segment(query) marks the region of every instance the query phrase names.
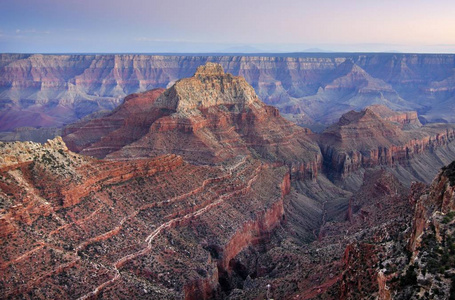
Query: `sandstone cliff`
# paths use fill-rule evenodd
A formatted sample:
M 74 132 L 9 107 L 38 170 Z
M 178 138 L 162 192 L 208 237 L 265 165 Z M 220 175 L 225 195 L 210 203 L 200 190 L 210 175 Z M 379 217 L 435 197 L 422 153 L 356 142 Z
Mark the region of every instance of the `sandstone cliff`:
M 258 56 L 168 56 L 146 55 L 40 55 L 0 54 L 0 131 L 26 126 L 61 127 L 95 111 L 112 109 L 118 106 L 126 95 L 156 88 L 165 88 L 179 79 L 191 76 L 199 66 L 209 62 L 220 63 L 227 72 L 244 77 L 254 88 L 260 99 L 276 106 L 290 118 L 305 124 L 316 122 L 331 124 L 344 113 L 353 109 L 359 110 L 370 104 L 383 104 L 393 109 L 407 110 L 416 108 L 426 121 L 455 121 L 450 109 L 454 95 L 451 87 L 455 59 L 453 55 L 369 54 L 298 54 Z
M 393 113 L 376 106 L 359 112 L 352 111 L 345 114 L 340 118 L 339 122 L 331 126 L 320 135 L 320 144 L 324 159 L 324 165 L 326 170 L 331 176 L 345 178 L 351 174 L 363 168 L 369 168 L 382 165 L 391 167 L 400 166 L 411 167 L 416 179 L 428 182 L 428 175 L 424 172 L 429 172 L 434 175 L 435 170 L 431 171 L 431 165 L 426 171 L 424 166 L 420 170 L 413 167 L 412 160 L 423 154 L 430 155 L 425 160 L 434 161 L 435 166 L 442 167 L 440 160 L 450 162 L 453 158 L 453 143 L 455 136 L 455 126 L 447 124 L 436 124 L 420 127 L 412 113 L 405 114 Z M 404 126 L 411 124 L 411 119 L 415 126 Z M 379 114 L 385 115 L 382 119 Z M 440 153 L 437 149 L 443 149 Z
M 64 139 L 70 148 L 83 154 L 116 159 L 142 158 L 169 153 L 181 155 L 187 160 L 201 164 L 211 164 L 221 162 L 240 155 L 258 157 L 266 161 L 289 167 L 294 178 L 315 178 L 321 167 L 322 159 L 319 148 L 313 140 L 313 135 L 309 130 L 301 128 L 281 117 L 277 109 L 266 105 L 258 99 L 253 88 L 242 78 L 224 72 L 220 65 L 210 63 L 199 67 L 194 76 L 177 81 L 173 86 L 165 91 L 156 90 L 127 97 L 124 103 L 110 115 L 84 123 L 76 124 L 67 129 Z M 141 113 L 136 113 L 140 106 Z
M 231 260 L 246 247 L 262 242 L 283 219 L 283 199 L 291 188 L 287 168 L 268 165 L 252 159 L 244 158 L 224 167 L 195 166 L 187 163 L 179 156 L 167 155 L 152 159 L 128 161 L 102 161 L 78 155 L 67 150 L 61 139 L 56 139 L 45 145 L 29 143 L 0 144 L 1 159 L 0 172 L 0 232 L 1 236 L 0 289 L 5 298 L 30 297 L 34 299 L 82 299 L 93 298 L 122 299 L 125 295 L 146 299 L 207 299 L 213 297 L 221 297 L 232 270 Z
M 179 80 L 167 90 L 157 89 L 131 95 L 111 113 L 68 126 L 65 138 L 70 149 L 105 158 L 99 159 L 70 152 L 60 137 L 43 145 L 32 143 L 0 143 L 0 253 L 0 292 L 9 298 L 110 299 L 254 299 L 271 297 L 279 299 L 359 299 L 373 296 L 389 300 L 393 290 L 405 298 L 418 273 L 422 272 L 419 294 L 447 295 L 450 279 L 437 280 L 434 268 L 424 276 L 422 269 L 430 258 L 423 253 L 437 253 L 439 242 L 451 254 L 453 194 L 453 164 L 442 172 L 427 195 L 423 184 L 414 184 L 409 195 L 407 186 L 400 183 L 405 170 L 416 170 L 415 175 L 436 167 L 433 158 L 454 160 L 453 126 L 445 124 L 421 126 L 413 113 L 398 113 L 376 106 L 360 112 L 349 112 L 323 134 L 319 141 L 327 171 L 334 169 L 333 175 L 362 177 L 358 186 L 348 191 L 328 180 L 321 169 L 322 156 L 314 134 L 283 119 L 276 109 L 261 102 L 252 87 L 242 78 L 226 73 L 220 65 L 209 63 L 198 68 L 193 76 Z M 339 68 L 339 73 L 348 76 L 341 81 L 362 81 L 367 78 L 366 86 L 389 87 L 367 75 L 350 61 Z M 435 255 L 433 264 L 443 262 L 448 265 L 449 277 L 452 263 L 443 252 Z M 416 267 L 409 262 L 417 258 Z M 412 249 L 408 258 L 406 249 Z

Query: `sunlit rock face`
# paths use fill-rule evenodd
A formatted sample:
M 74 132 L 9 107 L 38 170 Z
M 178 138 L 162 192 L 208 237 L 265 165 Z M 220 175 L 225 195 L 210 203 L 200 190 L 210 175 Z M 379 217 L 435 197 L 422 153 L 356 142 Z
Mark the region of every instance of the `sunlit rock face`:
M 242 78 L 224 72 L 220 65 L 210 63 L 200 67 L 192 77 L 179 80 L 167 90 L 155 90 L 130 96 L 112 113 L 104 117 L 86 122 L 76 123 L 67 129 L 64 139 L 71 149 L 87 155 L 112 159 L 147 157 L 168 153 L 182 155 L 186 160 L 199 163 L 217 163 L 241 155 L 251 155 L 266 161 L 289 166 L 294 177 L 315 178 L 321 168 L 322 158 L 319 148 L 310 130 L 302 128 L 281 117 L 277 109 L 266 105 L 257 97 L 252 87 Z
M 64 137 L 48 141 L 43 145 L 30 142 L 0 143 L 0 291 L 5 298 L 64 299 L 264 299 L 359 299 L 370 297 L 389 299 L 392 294 L 406 299 L 413 287 L 411 267 L 416 257 L 419 265 L 412 270 L 423 270 L 431 250 L 444 259 L 435 244 L 448 245 L 453 223 L 449 213 L 453 208 L 453 165 L 444 169 L 429 188 L 422 183 L 409 183 L 418 175 L 429 183 L 440 165 L 455 158 L 452 124 L 421 125 L 413 112 L 395 112 L 381 105 L 344 114 L 338 122 L 319 135 L 285 120 L 276 108 L 263 104 L 246 80 L 224 71 L 221 65 L 209 63 L 200 67 L 187 77 L 177 81 L 167 89 L 160 88 L 130 95 L 114 111 L 67 126 Z M 338 68 L 339 75 L 353 70 L 353 74 L 331 86 L 337 91 L 342 85 L 361 81 L 368 76 L 350 61 Z M 447 295 L 451 279 L 440 281 L 432 268 L 431 287 L 425 286 L 426 278 L 418 291 Z M 369 89 L 380 82 L 375 81 L 364 86 Z
M 229 263 L 243 248 L 262 242 L 283 219 L 283 199 L 289 193 L 290 185 L 288 169 L 265 164 L 257 160 L 243 157 L 228 165 L 215 167 L 190 165 L 179 156 L 170 154 L 149 159 L 138 159 L 131 161 L 112 161 L 98 160 L 70 152 L 61 139 L 56 139 L 45 145 L 27 143 L 1 144 L 0 181 L 1 216 L 0 220 L 1 248 L 1 289 L 3 297 L 20 298 L 27 295 L 35 299 L 57 298 L 61 299 L 92 298 L 123 299 L 125 295 L 148 299 L 209 299 L 220 294 L 219 277 L 229 276 L 232 267 Z
M 419 165 L 414 172 L 422 181 L 430 181 L 425 174 L 429 171 L 434 177 L 435 171 L 430 170 L 441 161 L 450 162 L 453 158 L 453 146 L 455 138 L 455 126 L 450 124 L 430 124 L 422 127 L 412 112 L 406 113 L 396 113 L 382 107 L 374 106 L 359 112 L 351 111 L 343 115 L 338 122 L 326 129 L 320 136 L 320 144 L 323 155 L 326 171 L 336 177 L 345 178 L 360 169 L 381 166 L 392 166 L 400 165 L 413 168 L 413 159 L 421 155 L 429 155 L 427 160 L 434 163 L 421 164 L 418 159 L 415 163 Z M 440 148 L 443 152 L 437 152 Z
M 121 104 L 124 96 L 156 88 L 167 88 L 181 78 L 193 76 L 199 66 L 209 62 L 219 63 L 227 73 L 243 77 L 255 90 L 260 99 L 277 107 L 288 118 L 300 124 L 321 124 L 326 126 L 337 121 L 342 114 L 352 110 L 360 110 L 369 105 L 384 105 L 392 109 L 401 111 L 418 110 L 422 121 L 429 122 L 455 122 L 452 112 L 454 108 L 453 70 L 455 63 L 455 55 L 399 54 L 354 54 L 346 55 L 326 54 L 304 54 L 259 56 L 168 56 L 146 55 L 52 55 L 0 54 L 0 131 L 10 131 L 20 127 L 62 127 L 97 111 L 111 110 Z

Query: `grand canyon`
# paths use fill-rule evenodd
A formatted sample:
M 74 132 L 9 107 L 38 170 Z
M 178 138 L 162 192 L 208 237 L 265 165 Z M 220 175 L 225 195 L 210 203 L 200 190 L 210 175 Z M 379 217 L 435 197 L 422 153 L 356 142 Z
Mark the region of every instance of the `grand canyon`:
M 454 122 L 454 82 L 455 54 L 439 54 L 359 53 L 297 53 L 293 54 L 229 55 L 74 55 L 10 54 L 0 54 L 0 140 L 33 140 L 43 142 L 61 132 L 60 128 L 87 116 L 112 110 L 120 104 L 127 95 L 156 88 L 167 88 L 179 79 L 193 75 L 199 65 L 209 62 L 219 63 L 228 73 L 244 77 L 255 90 L 261 100 L 278 108 L 283 116 L 296 123 L 318 131 L 337 121 L 343 114 L 351 110 L 361 110 L 367 106 L 377 104 L 401 111 L 413 110 L 418 112 L 421 122 Z
M 17 142 L 0 142 L 0 293 L 4 299 L 420 299 L 451 299 L 455 293 L 455 126 L 453 116 L 453 82 L 454 55 L 373 54 L 328 54 L 265 56 L 34 55 L 2 54 L 0 62 L 1 107 L 0 121 L 3 138 Z

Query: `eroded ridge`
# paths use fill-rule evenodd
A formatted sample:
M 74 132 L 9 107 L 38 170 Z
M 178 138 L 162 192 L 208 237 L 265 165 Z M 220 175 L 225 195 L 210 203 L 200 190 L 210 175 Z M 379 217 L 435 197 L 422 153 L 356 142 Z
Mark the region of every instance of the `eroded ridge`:
M 30 152 L 31 159 L 10 164 L 0 172 L 1 196 L 4 200 L 0 222 L 2 236 L 1 253 L 1 291 L 7 298 L 28 294 L 35 298 L 85 299 L 93 297 L 119 298 L 122 289 L 131 289 L 143 296 L 159 297 L 164 291 L 173 297 L 193 294 L 190 287 L 195 282 L 205 282 L 207 295 L 216 291 L 219 285 L 217 279 L 218 265 L 224 270 L 229 271 L 229 260 L 245 247 L 259 239 L 282 219 L 282 196 L 285 192 L 287 168 L 270 166 L 247 156 L 239 156 L 219 166 L 197 166 L 186 163 L 180 156 L 168 155 L 150 159 L 138 159 L 126 161 L 102 161 L 77 155 L 65 149 L 51 147 L 46 151 Z M 212 249 L 218 249 L 219 253 L 215 255 Z M 176 247 L 177 240 L 182 246 Z

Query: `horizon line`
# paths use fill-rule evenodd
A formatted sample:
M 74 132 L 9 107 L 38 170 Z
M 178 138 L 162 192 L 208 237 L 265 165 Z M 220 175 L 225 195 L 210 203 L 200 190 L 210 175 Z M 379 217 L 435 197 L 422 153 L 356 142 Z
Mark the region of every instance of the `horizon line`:
M 151 55 L 174 56 L 186 56 L 190 55 L 197 56 L 249 56 L 276 55 L 278 56 L 304 54 L 320 54 L 324 55 L 341 54 L 391 54 L 400 55 L 404 54 L 419 55 L 455 55 L 455 52 L 411 52 L 389 51 L 323 51 L 319 52 L 315 51 L 308 51 L 272 52 L 190 52 L 185 52 L 0 52 L 0 54 L 10 54 L 35 55 L 39 54 L 44 55 Z

